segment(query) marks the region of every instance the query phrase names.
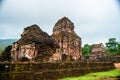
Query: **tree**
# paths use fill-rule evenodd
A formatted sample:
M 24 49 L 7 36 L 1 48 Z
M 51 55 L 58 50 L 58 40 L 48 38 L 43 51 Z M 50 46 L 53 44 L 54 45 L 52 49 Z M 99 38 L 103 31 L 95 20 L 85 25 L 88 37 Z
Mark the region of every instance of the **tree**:
M 82 54 L 85 58 L 89 58 L 89 54 L 91 53 L 91 46 L 87 44 L 86 43 L 82 49 Z
M 120 42 L 118 43 L 118 47 L 117 52 L 119 56 L 120 54 Z
M 7 46 L 3 52 L 2 55 L 2 61 L 10 61 L 11 59 L 11 52 L 10 52 L 12 48 L 12 46 Z
M 109 55 L 113 56 L 117 55 L 118 49 L 118 42 L 116 42 L 116 38 L 109 38 L 108 42 L 106 44 L 106 52 L 110 54 Z
M 0 47 L 0 62 L 2 59 L 2 54 L 4 50 L 4 47 Z
M 0 49 L 0 55 L 1 57 L 3 50 L 4 52 L 5 47 L 3 46 L 1 46 Z

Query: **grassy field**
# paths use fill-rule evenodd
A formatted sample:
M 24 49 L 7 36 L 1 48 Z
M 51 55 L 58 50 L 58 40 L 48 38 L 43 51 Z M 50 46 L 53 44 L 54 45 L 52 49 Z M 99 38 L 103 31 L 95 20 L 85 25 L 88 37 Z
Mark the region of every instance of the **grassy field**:
M 120 76 L 120 70 L 116 69 L 115 70 L 105 71 L 107 72 L 102 72 L 90 73 L 86 75 L 78 77 L 73 77 L 61 79 L 62 80 L 99 80 L 101 78 L 113 77 Z

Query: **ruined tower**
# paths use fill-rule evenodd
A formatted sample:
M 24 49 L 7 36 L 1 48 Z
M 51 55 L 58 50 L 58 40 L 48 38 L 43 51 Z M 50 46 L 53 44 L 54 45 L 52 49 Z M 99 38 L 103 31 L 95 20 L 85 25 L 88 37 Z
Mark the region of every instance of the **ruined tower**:
M 72 56 L 73 59 L 76 60 L 80 58 L 82 53 L 81 50 L 81 38 L 75 33 L 74 28 L 74 24 L 66 17 L 61 18 L 63 19 L 58 20 L 58 21 L 55 25 L 53 29 L 53 32 L 52 37 L 59 45 L 59 49 L 56 50 L 57 55 L 58 54 L 62 54 L 60 55 L 65 54 L 71 56 Z
M 18 41 L 13 43 L 12 46 L 11 53 L 11 57 L 13 61 L 22 61 L 27 58 L 29 62 L 30 61 L 35 61 L 44 62 L 49 61 L 49 57 L 50 57 L 55 53 L 57 46 L 57 44 L 55 44 L 55 40 L 52 39 L 51 36 L 50 37 L 47 33 L 40 29 L 41 28 L 37 25 L 32 25 L 27 27 L 26 27 L 21 35 L 21 37 Z

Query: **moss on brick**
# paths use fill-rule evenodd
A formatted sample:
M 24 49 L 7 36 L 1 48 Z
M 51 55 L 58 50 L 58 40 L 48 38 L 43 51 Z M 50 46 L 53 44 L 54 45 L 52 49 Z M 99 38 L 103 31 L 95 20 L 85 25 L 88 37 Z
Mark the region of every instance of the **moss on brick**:
M 30 62 L 32 63 L 27 62 L 21 63 L 14 63 L 14 64 L 7 62 L 9 63 L 0 63 L 0 78 L 1 78 L 0 80 L 22 80 L 20 79 L 29 80 L 54 80 L 66 77 L 77 76 L 79 76 L 92 72 L 105 71 L 110 70 L 115 68 L 113 63 L 95 63 L 79 62 L 67 62 L 51 63 L 35 62 Z M 10 67 L 6 70 L 5 65 L 6 67 L 6 65 Z

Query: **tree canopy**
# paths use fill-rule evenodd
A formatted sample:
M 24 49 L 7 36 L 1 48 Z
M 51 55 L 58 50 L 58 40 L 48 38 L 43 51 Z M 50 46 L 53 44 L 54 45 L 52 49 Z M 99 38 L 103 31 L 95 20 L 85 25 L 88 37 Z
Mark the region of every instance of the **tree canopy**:
M 91 46 L 87 44 L 86 43 L 82 49 L 82 54 L 85 58 L 89 58 L 89 54 L 91 53 Z
M 120 42 L 119 44 L 116 40 L 116 38 L 109 38 L 107 43 L 106 44 L 106 51 L 109 55 L 114 56 L 118 55 L 119 53 L 120 55 Z

